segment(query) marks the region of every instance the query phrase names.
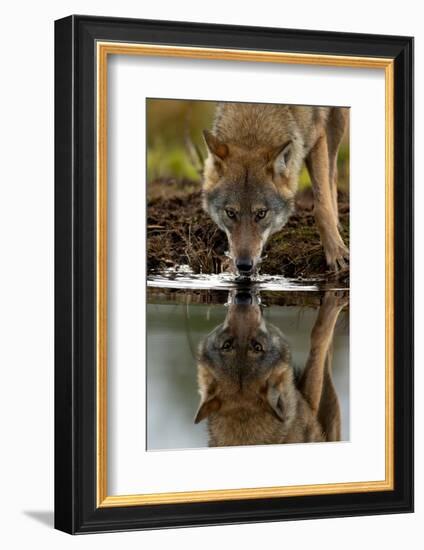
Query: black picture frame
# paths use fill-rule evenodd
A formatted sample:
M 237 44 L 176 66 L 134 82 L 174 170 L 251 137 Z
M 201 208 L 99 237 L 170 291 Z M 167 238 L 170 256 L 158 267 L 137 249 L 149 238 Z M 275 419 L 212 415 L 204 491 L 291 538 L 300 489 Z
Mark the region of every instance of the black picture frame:
M 413 511 L 413 39 L 409 37 L 356 34 L 285 29 L 234 26 L 82 16 L 73 15 L 55 22 L 55 528 L 72 534 L 137 529 L 208 525 L 409 512 Z M 95 45 L 98 40 L 193 46 L 327 54 L 332 55 L 389 58 L 394 60 L 394 256 L 394 331 L 394 490 L 354 493 L 241 500 L 101 508 L 96 505 L 96 305 L 96 162 Z

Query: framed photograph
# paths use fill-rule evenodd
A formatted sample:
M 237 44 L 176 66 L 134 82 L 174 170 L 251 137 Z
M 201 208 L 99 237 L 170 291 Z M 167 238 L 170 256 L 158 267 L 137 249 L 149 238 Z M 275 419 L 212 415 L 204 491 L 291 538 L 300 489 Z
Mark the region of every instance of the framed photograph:
M 71 533 L 81 533 L 405 512 L 413 510 L 413 170 L 413 38 L 405 37 L 72 16 L 55 22 L 55 528 Z

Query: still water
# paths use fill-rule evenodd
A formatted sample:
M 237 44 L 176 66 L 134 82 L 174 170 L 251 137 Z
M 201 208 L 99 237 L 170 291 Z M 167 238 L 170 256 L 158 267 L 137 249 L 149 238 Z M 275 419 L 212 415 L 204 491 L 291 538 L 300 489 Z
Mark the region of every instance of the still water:
M 312 386 L 320 383 L 315 374 L 321 368 L 319 362 L 325 359 L 331 380 L 320 384 L 330 384 L 338 408 L 325 412 L 331 423 L 337 416 L 340 420 L 340 428 L 335 440 L 349 440 L 349 334 L 348 291 L 341 292 L 320 290 L 314 285 L 306 285 L 276 290 L 273 284 L 235 286 L 230 280 L 228 287 L 213 284 L 208 288 L 192 288 L 188 285 L 156 284 L 151 279 L 148 288 L 147 326 L 147 450 L 202 448 L 212 445 L 280 443 L 299 441 L 290 437 L 276 441 L 250 433 L 234 439 L 226 428 L 217 427 L 210 424 L 218 407 L 226 416 L 238 399 L 232 399 L 230 395 L 238 395 L 245 408 L 253 387 L 259 393 L 265 379 L 270 380 L 270 374 L 283 359 L 293 371 L 296 381 L 303 380 L 302 373 L 309 373 L 305 366 L 314 374 Z M 269 391 L 264 400 L 274 416 L 268 414 L 269 421 L 279 429 L 278 416 L 287 415 L 286 398 L 276 400 Z M 214 396 L 216 380 L 225 387 L 226 397 L 221 396 L 217 408 Z M 212 377 L 205 389 L 205 372 Z M 322 356 L 323 345 L 328 347 L 328 352 Z

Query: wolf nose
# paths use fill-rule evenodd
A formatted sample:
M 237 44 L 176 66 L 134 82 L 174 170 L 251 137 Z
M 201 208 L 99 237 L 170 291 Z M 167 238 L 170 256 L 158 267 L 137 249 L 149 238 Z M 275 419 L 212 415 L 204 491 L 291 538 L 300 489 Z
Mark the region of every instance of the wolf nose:
M 236 260 L 236 266 L 237 268 L 240 273 L 250 273 L 252 270 L 253 266 L 253 262 L 251 259 L 241 258 Z
M 252 305 L 253 301 L 253 298 L 251 293 L 246 291 L 240 291 L 242 292 L 237 292 L 237 293 L 234 298 L 234 304 L 237 305 Z

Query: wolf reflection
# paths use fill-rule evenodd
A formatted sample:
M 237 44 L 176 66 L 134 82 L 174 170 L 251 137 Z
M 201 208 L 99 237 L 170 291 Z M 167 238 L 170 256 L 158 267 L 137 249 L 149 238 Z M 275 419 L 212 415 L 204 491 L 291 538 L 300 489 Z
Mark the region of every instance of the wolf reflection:
M 265 320 L 258 296 L 245 291 L 232 294 L 225 321 L 204 338 L 199 347 L 198 370 L 198 383 L 201 400 L 195 419 L 196 424 L 207 418 L 209 437 L 209 446 L 222 446 L 337 441 L 341 439 L 340 405 L 332 377 L 332 345 L 335 326 L 340 312 L 348 302 L 347 294 L 329 291 L 324 294 L 317 318 L 311 332 L 309 355 L 303 370 L 296 374 L 291 361 L 291 351 L 287 341 L 280 329 Z

